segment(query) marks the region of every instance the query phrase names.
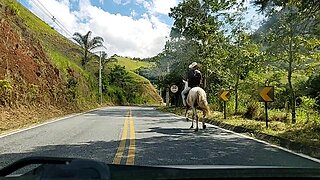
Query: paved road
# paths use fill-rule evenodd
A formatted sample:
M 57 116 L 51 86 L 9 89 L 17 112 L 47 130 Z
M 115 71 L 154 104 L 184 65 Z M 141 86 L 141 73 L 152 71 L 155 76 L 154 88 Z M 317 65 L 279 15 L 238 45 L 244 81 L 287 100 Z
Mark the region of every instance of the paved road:
M 201 129 L 196 133 L 189 129 L 190 123 L 179 117 L 172 114 L 159 112 L 150 107 L 110 107 L 97 110 L 77 116 L 58 121 L 0 138 L 0 168 L 10 163 L 23 157 L 38 155 L 48 156 L 75 157 L 95 159 L 108 163 L 146 165 L 249 165 L 264 165 L 295 166 L 312 167 L 316 166 L 320 167 L 319 163 L 290 153 L 274 147 L 231 132 L 223 130 L 217 127 L 209 125 L 205 131 Z

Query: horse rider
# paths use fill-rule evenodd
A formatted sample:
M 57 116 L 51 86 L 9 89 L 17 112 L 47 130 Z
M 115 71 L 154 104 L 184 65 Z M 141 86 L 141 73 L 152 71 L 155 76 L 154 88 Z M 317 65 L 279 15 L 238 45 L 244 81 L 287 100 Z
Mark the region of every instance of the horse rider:
M 187 74 L 187 77 L 188 87 L 186 87 L 181 93 L 184 107 L 185 105 L 186 107 L 186 96 L 191 88 L 195 87 L 200 86 L 202 79 L 202 75 L 200 71 L 197 69 L 199 68 L 197 63 L 195 62 L 193 62 L 193 63 L 189 65 L 189 70 Z

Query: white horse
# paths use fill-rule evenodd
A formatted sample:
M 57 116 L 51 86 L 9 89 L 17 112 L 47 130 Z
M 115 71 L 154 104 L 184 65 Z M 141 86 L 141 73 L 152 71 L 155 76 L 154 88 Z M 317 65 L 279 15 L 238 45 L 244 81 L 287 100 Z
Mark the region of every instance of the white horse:
M 210 112 L 207 100 L 205 91 L 200 87 L 192 87 L 194 88 L 190 89 L 186 100 L 186 105 L 187 103 L 185 115 L 187 122 L 188 120 L 187 113 L 189 109 L 190 108 L 191 108 L 193 113 L 192 118 L 195 119 L 196 119 L 196 127 L 195 131 L 198 131 L 198 123 L 199 117 L 196 111 L 196 108 L 200 109 L 203 113 L 203 117 L 202 121 L 203 129 L 206 129 L 205 120 L 205 119 L 209 114 Z M 188 88 L 188 82 L 184 80 L 183 81 L 185 85 L 184 89 Z M 192 119 L 192 124 L 190 128 L 193 128 L 193 121 Z

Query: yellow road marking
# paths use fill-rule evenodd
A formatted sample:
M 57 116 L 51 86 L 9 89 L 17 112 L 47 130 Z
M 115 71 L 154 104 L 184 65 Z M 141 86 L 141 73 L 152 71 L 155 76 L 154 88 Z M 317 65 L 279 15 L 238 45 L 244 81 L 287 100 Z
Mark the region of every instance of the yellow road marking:
M 128 130 L 130 130 L 129 139 L 129 146 L 127 159 L 126 164 L 129 165 L 134 165 L 135 155 L 135 132 L 134 123 L 131 111 L 131 109 L 127 114 L 125 119 L 124 126 L 122 133 L 121 139 L 115 156 L 113 162 L 113 164 L 120 164 L 125 150 L 127 137 L 128 135 Z M 129 125 L 129 129 L 128 127 Z
M 121 159 L 125 148 L 126 142 L 128 131 L 128 124 L 129 118 L 127 114 L 125 120 L 124 124 L 124 128 L 123 128 L 121 140 L 115 156 L 113 162 L 113 164 L 119 164 L 121 163 Z
M 130 143 L 129 147 L 128 156 L 126 164 L 129 165 L 134 165 L 135 155 L 135 133 L 134 124 L 131 112 L 131 110 L 129 115 L 130 121 Z

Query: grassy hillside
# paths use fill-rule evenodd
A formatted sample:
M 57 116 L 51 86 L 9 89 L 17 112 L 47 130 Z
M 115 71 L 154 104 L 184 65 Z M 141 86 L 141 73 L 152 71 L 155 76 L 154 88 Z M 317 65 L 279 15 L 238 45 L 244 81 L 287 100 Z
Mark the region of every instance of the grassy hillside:
M 93 108 L 99 106 L 98 101 L 98 70 L 97 63 L 93 60 L 84 68 L 80 65 L 81 57 L 81 49 L 74 43 L 54 30 L 54 29 L 34 15 L 15 0 L 0 0 L 0 42 L 0 52 L 1 56 L 0 67 L 0 132 L 39 122 L 49 118 Z M 130 71 L 130 76 L 134 77 L 137 86 L 141 87 L 139 93 L 147 96 L 148 102 L 157 101 L 157 94 L 152 85 L 146 80 Z M 118 63 L 127 63 L 128 71 L 133 70 L 138 66 L 144 66 L 144 63 L 127 61 L 119 59 Z M 105 98 L 105 103 L 108 104 L 108 98 Z M 125 91 L 123 95 L 128 95 Z M 150 93 L 143 94 L 145 91 Z
M 152 64 L 148 62 L 133 60 L 128 58 L 122 57 L 117 57 L 116 56 L 117 62 L 111 64 L 117 64 L 123 66 L 125 66 L 126 70 L 133 71 L 141 67 L 148 67 L 152 66 Z
M 126 100 L 123 100 L 122 104 L 148 104 L 159 105 L 159 104 L 162 100 L 157 91 L 148 79 L 135 73 L 134 71 L 142 67 L 149 67 L 153 64 L 146 62 L 133 60 L 128 58 L 120 57 L 116 57 L 117 61 L 112 63 L 107 64 L 108 72 L 109 74 L 115 66 L 119 66 L 124 67 L 128 74 L 128 79 L 129 79 L 125 86 L 127 87 L 120 87 L 121 90 L 127 89 L 128 93 L 127 94 Z M 118 87 L 114 87 L 111 83 L 111 88 L 110 86 L 108 87 L 109 91 L 114 92 L 115 95 L 121 97 L 122 92 L 119 92 L 119 91 Z M 130 91 L 135 91 L 135 93 L 131 94 Z M 110 93 L 109 94 L 109 96 L 113 96 Z M 119 98 L 122 99 L 124 98 Z
M 146 101 L 149 103 L 154 104 L 159 104 L 162 100 L 157 91 L 153 86 L 148 79 L 133 72 L 136 70 L 140 68 L 146 68 L 151 67 L 154 65 L 152 63 L 143 61 L 139 61 L 121 57 L 117 57 L 117 62 L 116 64 L 120 65 L 125 66 L 126 70 L 130 71 L 129 74 L 134 80 L 137 84 L 142 84 L 143 87 L 141 92 L 144 97 L 146 97 Z

